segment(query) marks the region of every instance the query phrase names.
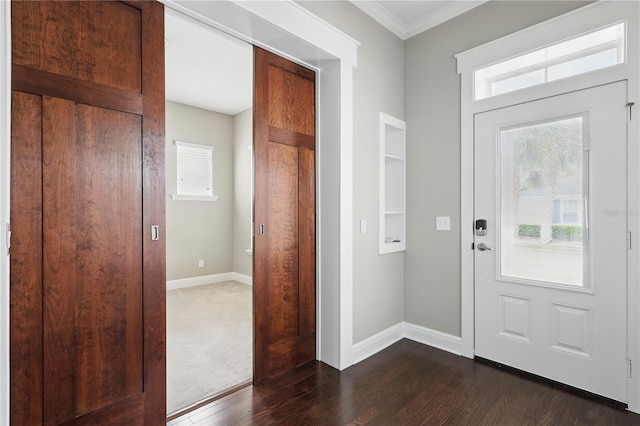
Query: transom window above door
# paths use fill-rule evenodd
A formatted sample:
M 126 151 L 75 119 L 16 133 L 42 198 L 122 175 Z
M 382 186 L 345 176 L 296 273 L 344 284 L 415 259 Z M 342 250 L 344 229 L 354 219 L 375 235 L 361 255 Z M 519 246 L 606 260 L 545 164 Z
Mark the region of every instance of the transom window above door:
M 474 71 L 474 84 L 475 88 L 474 99 L 478 100 L 577 75 L 613 66 L 625 62 L 625 35 L 626 29 L 625 22 L 620 22 L 581 35 L 480 68 Z

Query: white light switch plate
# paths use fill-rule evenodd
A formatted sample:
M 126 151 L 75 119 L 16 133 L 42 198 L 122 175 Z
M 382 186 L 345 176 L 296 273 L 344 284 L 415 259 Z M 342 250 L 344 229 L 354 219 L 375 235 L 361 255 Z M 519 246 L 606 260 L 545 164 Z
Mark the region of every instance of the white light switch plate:
M 441 231 L 450 231 L 451 228 L 450 223 L 450 217 L 448 216 L 439 216 L 441 217 L 436 217 L 436 230 Z
M 360 222 L 360 231 L 363 235 L 364 234 L 367 232 L 367 223 L 366 219 L 361 219 Z

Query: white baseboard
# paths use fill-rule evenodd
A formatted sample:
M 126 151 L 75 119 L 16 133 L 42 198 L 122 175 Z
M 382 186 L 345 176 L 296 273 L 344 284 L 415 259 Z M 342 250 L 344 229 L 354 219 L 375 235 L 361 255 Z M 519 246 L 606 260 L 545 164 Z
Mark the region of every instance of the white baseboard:
M 355 364 L 371 356 L 402 339 L 403 337 L 403 324 L 399 323 L 364 340 L 353 345 L 353 357 L 352 355 L 353 363 Z
M 371 356 L 404 338 L 458 355 L 462 355 L 462 342 L 461 338 L 456 336 L 408 323 L 401 322 L 366 339 L 353 345 L 352 349 L 353 355 L 353 365 Z
M 454 336 L 449 334 L 405 322 L 404 325 L 404 337 L 411 340 L 458 355 L 462 355 L 462 341 L 461 337 Z
M 241 283 L 244 284 L 251 286 L 253 285 L 253 278 L 250 276 L 242 274 L 236 272 L 232 272 L 233 276 L 233 280 Z
M 166 287 L 167 291 L 172 290 L 197 286 L 227 281 L 237 281 L 243 284 L 252 285 L 252 277 L 234 272 L 229 272 L 227 273 L 215 274 L 167 281 Z

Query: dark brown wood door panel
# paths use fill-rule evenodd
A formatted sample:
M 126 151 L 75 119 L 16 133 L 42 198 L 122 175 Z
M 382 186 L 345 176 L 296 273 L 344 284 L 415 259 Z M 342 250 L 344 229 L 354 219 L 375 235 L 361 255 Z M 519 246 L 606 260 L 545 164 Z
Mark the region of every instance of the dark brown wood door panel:
M 142 384 L 142 173 L 141 116 L 79 104 L 64 100 L 45 97 L 43 112 L 43 206 L 44 302 L 45 412 L 61 420 L 82 415 L 141 392 Z
M 256 188 L 254 222 L 256 226 L 254 249 L 254 380 L 258 381 L 274 376 L 315 358 L 315 159 L 315 72 L 258 48 L 255 48 L 255 80 L 254 131 Z
M 12 95 L 11 152 L 11 229 L 20 231 L 20 236 L 12 237 L 10 267 L 10 354 L 11 424 L 41 424 L 42 420 L 43 364 L 42 339 L 42 273 L 43 265 L 42 250 L 33 247 L 33 242 L 42 242 L 42 150 L 41 146 L 42 134 L 42 100 L 40 96 L 13 91 Z
M 76 227 L 74 210 L 76 205 L 75 173 L 76 169 L 75 147 L 78 137 L 76 133 L 76 104 L 72 101 L 43 97 L 42 163 L 32 165 L 42 169 L 43 179 L 43 202 L 41 207 L 43 220 L 43 240 L 32 243 L 35 249 L 40 249 L 43 254 L 42 292 L 43 296 L 43 345 L 44 365 L 43 369 L 44 391 L 43 411 L 46 424 L 57 424 L 75 417 L 75 365 L 77 361 L 77 349 L 74 335 L 76 331 L 76 290 L 77 284 L 75 262 Z
M 142 61 L 141 57 L 142 43 L 142 9 L 134 5 L 121 2 L 51 1 L 13 1 L 12 6 L 12 36 L 13 64 L 62 76 L 138 93 L 142 93 Z
M 143 324 L 142 285 L 142 165 L 141 116 L 81 105 L 78 108 L 77 132 L 85 137 L 76 147 L 76 234 L 75 253 L 76 281 L 86 285 L 76 288 L 77 339 L 77 411 L 86 413 L 117 401 L 141 393 L 143 389 L 142 361 L 143 349 L 142 330 Z M 102 387 L 96 391 L 94 383 L 101 383 Z
M 10 284 L 11 424 L 72 424 L 155 425 L 165 422 L 165 240 L 150 241 L 150 225 L 164 225 L 164 113 L 163 6 L 154 2 L 16 2 L 12 4 L 13 43 L 11 224 L 13 235 Z

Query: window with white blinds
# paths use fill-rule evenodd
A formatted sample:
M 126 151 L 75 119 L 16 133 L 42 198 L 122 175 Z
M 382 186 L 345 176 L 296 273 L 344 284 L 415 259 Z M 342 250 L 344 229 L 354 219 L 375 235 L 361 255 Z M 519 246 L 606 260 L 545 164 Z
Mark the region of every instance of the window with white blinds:
M 215 201 L 218 197 L 213 194 L 213 156 L 214 148 L 208 145 L 179 141 L 175 140 L 177 159 L 177 193 L 172 195 L 172 199 L 177 200 Z

